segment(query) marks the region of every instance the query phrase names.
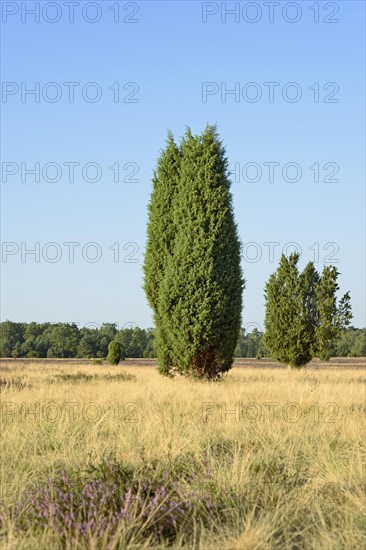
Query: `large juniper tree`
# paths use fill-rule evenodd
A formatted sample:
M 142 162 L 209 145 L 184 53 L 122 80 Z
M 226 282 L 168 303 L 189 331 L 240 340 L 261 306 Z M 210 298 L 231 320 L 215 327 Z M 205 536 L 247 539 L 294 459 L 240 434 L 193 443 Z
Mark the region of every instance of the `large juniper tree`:
M 300 367 L 306 364 L 314 357 L 319 357 L 324 360 L 329 358 L 329 350 L 332 343 L 340 334 L 343 328 L 348 325 L 352 316 L 351 311 L 349 293 L 344 294 L 338 305 L 336 294 L 338 289 L 337 278 L 339 273 L 335 267 L 325 266 L 321 275 L 317 272 L 312 262 L 308 263 L 303 272 L 299 273 L 298 266 L 299 254 L 293 254 L 288 258 L 283 254 L 276 272 L 270 276 L 265 288 L 266 310 L 264 342 L 275 359 L 292 367 Z
M 225 152 L 215 127 L 209 125 L 201 136 L 193 136 L 189 129 L 182 141 L 177 183 L 172 196 L 169 231 L 169 247 L 163 251 L 164 265 L 160 272 L 161 277 L 157 283 L 155 322 L 157 330 L 161 335 L 158 351 L 160 371 L 167 375 L 175 372 L 213 379 L 230 369 L 239 333 L 241 317 L 243 281 L 240 264 L 240 245 L 234 218 Z M 151 268 L 146 265 L 145 274 Z M 149 236 L 154 232 L 150 227 Z
M 147 241 L 144 265 L 144 289 L 150 305 L 154 313 L 154 318 L 156 327 L 155 344 L 159 360 L 159 370 L 163 373 L 167 374 L 171 365 L 169 353 L 169 347 L 166 342 L 166 338 L 160 316 L 158 304 L 160 287 L 164 276 L 167 258 L 171 255 L 175 237 L 175 227 L 172 214 L 173 204 L 177 187 L 181 154 L 179 149 L 175 143 L 172 135 L 169 131 L 165 149 L 161 153 L 153 179 L 153 189 L 148 209 L 149 213 L 149 220 L 147 232 Z

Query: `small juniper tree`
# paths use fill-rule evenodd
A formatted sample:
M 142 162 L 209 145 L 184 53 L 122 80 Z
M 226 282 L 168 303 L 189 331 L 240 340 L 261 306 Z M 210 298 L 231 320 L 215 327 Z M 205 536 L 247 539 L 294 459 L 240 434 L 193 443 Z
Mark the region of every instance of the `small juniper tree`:
M 225 151 L 214 126 L 208 126 L 202 135 L 193 137 L 189 128 L 181 145 L 181 157 L 178 184 L 172 211 L 174 230 L 173 246 L 170 254 L 165 257 L 167 261 L 159 290 L 159 320 L 165 336 L 165 354 L 169 355 L 171 363 L 166 373 L 176 372 L 214 380 L 231 368 L 240 328 L 242 300 L 243 281 L 240 264 L 240 245 L 234 218 Z
M 326 266 L 321 276 L 316 270 L 312 262 L 308 263 L 303 272 L 299 273 L 298 266 L 299 254 L 293 254 L 288 258 L 282 254 L 279 267 L 276 272 L 270 276 L 265 288 L 266 310 L 264 342 L 275 359 L 292 367 L 300 367 L 306 364 L 315 356 L 328 360 L 331 343 L 340 335 L 343 328 L 348 325 L 351 318 L 350 298 L 347 292 L 337 305 L 336 293 L 339 288 L 337 284 L 338 271 L 334 267 Z
M 121 360 L 123 355 L 122 354 L 122 348 L 120 343 L 116 341 L 111 341 L 108 347 L 108 351 L 107 362 L 112 365 L 117 365 Z

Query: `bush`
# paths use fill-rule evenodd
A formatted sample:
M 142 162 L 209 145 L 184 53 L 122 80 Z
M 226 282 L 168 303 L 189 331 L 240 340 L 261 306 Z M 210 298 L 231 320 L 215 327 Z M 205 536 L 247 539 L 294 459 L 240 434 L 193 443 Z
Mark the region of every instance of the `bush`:
M 13 516 L 17 532 L 27 532 L 31 529 L 39 533 L 47 531 L 62 543 L 63 547 L 68 546 L 69 539 L 79 542 L 78 548 L 91 547 L 89 538 L 93 537 L 93 547 L 104 548 L 124 548 L 139 538 L 148 539 L 155 548 L 171 546 L 176 539 L 187 542 L 197 523 L 208 529 L 213 517 L 216 522 L 226 513 L 227 504 L 222 493 L 218 495 L 212 490 L 212 475 L 203 461 L 199 462 L 189 455 L 183 455 L 168 463 L 155 461 L 137 468 L 117 462 L 112 457 L 96 465 L 88 465 L 81 470 L 58 470 L 55 476 L 22 494 L 14 507 Z M 2 527 L 2 512 L 0 508 L 0 527 Z
M 121 345 L 119 342 L 113 341 L 109 343 L 108 350 L 107 362 L 112 365 L 116 365 L 121 361 L 122 357 L 122 350 Z
M 28 358 L 39 358 L 40 355 L 39 352 L 35 351 L 36 350 L 32 350 L 30 351 L 26 354 L 27 359 Z

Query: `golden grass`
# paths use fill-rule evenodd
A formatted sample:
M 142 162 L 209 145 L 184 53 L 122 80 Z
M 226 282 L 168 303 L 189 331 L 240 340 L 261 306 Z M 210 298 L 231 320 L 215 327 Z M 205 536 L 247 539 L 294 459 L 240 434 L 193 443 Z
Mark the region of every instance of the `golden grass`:
M 119 460 L 135 466 L 157 460 L 170 460 L 190 452 L 200 461 L 207 451 L 215 483 L 222 490 L 229 488 L 242 495 L 243 504 L 237 512 L 237 521 L 225 522 L 211 530 L 202 527 L 193 544 L 200 549 L 261 550 L 274 548 L 297 549 L 360 549 L 366 542 L 365 493 L 365 441 L 366 383 L 365 370 L 352 368 L 290 371 L 256 367 L 244 369 L 235 368 L 219 383 L 163 378 L 152 368 L 121 365 L 117 367 L 38 363 L 25 365 L 10 362 L 8 367 L 0 366 L 0 378 L 14 380 L 1 390 L 1 501 L 10 506 L 27 487 L 50 477 L 60 465 L 77 470 L 88 462 L 97 463 L 111 453 Z M 54 543 L 44 534 L 14 532 L 10 519 L 0 541 L 2 549 L 48 547 Z M 61 381 L 59 374 L 83 373 L 99 375 L 96 379 L 77 382 Z M 135 379 L 117 381 L 101 379 L 106 374 L 113 376 L 124 371 L 134 375 Z M 173 548 L 190 547 L 176 539 Z M 139 540 L 137 547 L 149 547 L 149 542 Z

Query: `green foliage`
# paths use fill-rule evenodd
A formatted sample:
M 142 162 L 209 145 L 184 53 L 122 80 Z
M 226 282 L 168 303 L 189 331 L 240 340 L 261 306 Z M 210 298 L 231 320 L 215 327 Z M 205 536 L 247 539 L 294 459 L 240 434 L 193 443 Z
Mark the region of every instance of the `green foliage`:
M 322 278 L 315 290 L 319 314 L 319 323 L 316 329 L 317 336 L 316 343 L 318 356 L 324 361 L 329 360 L 330 355 L 328 347 L 337 335 L 338 326 L 334 321 L 337 315 L 337 302 L 335 293 L 339 288 L 337 282 L 338 270 L 333 266 L 325 266 Z
M 16 359 L 17 358 L 21 356 L 21 344 L 18 342 L 17 341 L 13 349 L 12 353 L 12 357 Z
M 340 337 L 336 341 L 332 343 L 330 352 L 331 356 L 352 357 L 366 357 L 366 329 L 358 329 L 353 327 L 349 327 L 349 328 L 342 330 Z
M 20 352 L 19 348 L 24 341 L 24 332 L 25 328 L 22 323 L 15 323 L 10 321 L 6 321 L 1 324 L 0 337 L 0 352 L 1 356 L 6 357 L 12 356 L 15 350 L 16 346 Z
M 172 210 L 178 182 L 181 153 L 170 132 L 167 139 L 166 149 L 162 150 L 153 179 L 153 188 L 148 208 L 149 220 L 147 231 L 147 241 L 144 265 L 144 289 L 151 307 L 156 315 L 158 311 L 159 289 L 164 276 L 167 256 L 171 255 L 175 232 Z
M 116 365 L 121 361 L 122 357 L 122 348 L 120 343 L 116 341 L 111 341 L 108 347 L 108 351 L 107 362 L 112 365 Z
M 152 358 L 156 357 L 155 344 L 155 330 L 150 328 L 145 331 L 146 333 L 146 344 L 145 348 L 143 352 L 143 357 L 146 358 Z
M 107 357 L 109 344 L 114 338 L 121 343 L 123 355 L 127 357 L 144 358 L 156 358 L 155 343 L 155 329 L 126 328 L 117 331 L 115 324 L 106 323 L 98 329 L 82 328 L 78 330 L 78 340 L 77 353 L 74 357 L 97 358 L 98 363 Z M 2 337 L 1 357 L 10 357 L 43 358 L 47 357 L 48 351 L 52 346 L 52 353 L 63 353 L 63 349 L 75 350 L 75 345 L 71 345 L 74 338 L 74 331 L 68 331 L 71 342 L 65 342 L 64 347 L 57 346 L 57 332 L 47 330 L 54 325 L 47 323 L 40 324 L 34 323 L 14 323 L 7 321 L 0 324 L 0 333 Z M 341 356 L 359 357 L 366 355 L 366 330 L 352 327 L 341 329 L 341 332 L 330 345 L 329 352 L 332 357 Z M 240 332 L 234 356 L 253 358 L 259 354 L 263 357 L 269 357 L 270 353 L 264 342 L 264 335 L 258 328 L 254 328 L 252 332 L 248 332 L 243 327 Z M 87 341 L 90 347 L 84 346 Z M 56 343 L 52 338 L 56 335 Z
M 115 339 L 121 343 L 124 356 L 135 357 L 155 357 L 154 347 L 155 329 L 125 328 L 118 331 L 115 323 L 105 323 L 99 328 L 91 328 L 83 327 L 79 329 L 75 324 L 63 323 L 44 323 L 40 324 L 33 322 L 27 324 L 7 321 L 0 324 L 0 357 L 55 358 L 69 358 L 73 357 L 88 358 L 107 358 L 109 342 Z
M 297 266 L 299 255 L 294 253 L 288 260 L 283 254 L 277 272 L 271 275 L 265 289 L 266 309 L 264 341 L 270 350 L 272 355 L 276 360 L 294 367 L 301 367 L 311 360 L 311 340 L 308 332 L 309 316 L 306 311 L 304 300 L 307 293 L 305 288 L 302 289 Z
M 26 355 L 27 358 L 39 358 L 39 352 L 38 352 L 34 350 L 30 350 Z
M 119 330 L 116 335 L 115 340 L 119 342 L 123 351 L 123 356 L 132 358 L 143 357 L 145 348 L 147 347 L 147 336 L 146 331 L 138 327 L 130 328 L 132 327 Z
M 336 293 L 339 289 L 337 282 L 339 274 L 338 270 L 333 266 L 326 266 L 323 270 L 322 276 L 319 283 L 315 288 L 315 292 L 317 300 L 318 320 L 315 336 L 316 346 L 315 355 L 324 361 L 328 361 L 331 355 L 331 347 L 333 342 L 340 337 L 343 329 L 349 325 L 352 317 L 349 291 L 344 295 L 338 305 L 336 297 Z
M 116 323 L 103 323 L 101 327 L 97 332 L 97 337 L 98 347 L 97 356 L 102 358 L 107 357 L 109 344 L 115 337 L 117 333 Z
M 168 375 L 177 372 L 211 379 L 216 378 L 231 368 L 240 327 L 243 281 L 240 264 L 240 247 L 233 212 L 225 151 L 220 141 L 215 127 L 208 126 L 201 136 L 193 136 L 188 128 L 179 151 L 170 137 L 163 158 L 171 159 L 165 175 L 166 191 L 171 199 L 167 207 L 166 194 L 158 195 L 162 179 L 155 180 L 151 206 L 156 199 L 154 211 L 150 205 L 147 250 L 151 250 L 145 259 L 145 288 L 148 299 L 154 311 L 156 327 L 156 345 L 160 373 Z M 155 254 L 160 263 L 151 261 Z M 160 219 L 163 213 L 167 216 L 163 223 Z M 154 212 L 159 212 L 159 219 L 153 217 Z M 154 269 L 155 279 L 150 275 Z
M 265 345 L 263 339 L 263 333 L 259 329 L 255 327 L 252 332 L 247 332 L 243 327 L 240 331 L 238 340 L 237 345 L 235 349 L 235 357 L 253 358 L 258 356 L 263 357 L 269 357 L 270 355 L 269 351 Z
M 76 356 L 79 342 L 79 331 L 77 325 L 73 323 L 69 324 L 57 323 L 58 324 L 52 325 L 44 331 L 44 335 L 51 342 L 51 346 L 48 350 L 47 357 L 51 358 L 53 357 L 70 358 Z
M 153 188 L 148 208 L 149 220 L 147 231 L 147 241 L 144 265 L 144 289 L 149 303 L 153 311 L 156 328 L 155 340 L 155 347 L 157 351 L 159 360 L 159 371 L 167 375 L 172 364 L 167 339 L 164 328 L 164 324 L 159 311 L 159 294 L 161 285 L 164 278 L 168 259 L 171 255 L 174 244 L 175 230 L 175 222 L 173 218 L 173 207 L 177 192 L 181 159 L 181 151 L 175 143 L 172 134 L 169 132 L 165 149 L 161 153 L 153 179 Z
M 94 330 L 85 328 L 82 328 L 80 331 L 81 338 L 78 345 L 77 351 L 77 355 L 80 357 L 91 358 L 96 357 L 97 352 L 98 348 L 98 341 Z
M 315 355 L 323 360 L 328 360 L 331 354 L 332 343 L 339 337 L 343 328 L 348 325 L 352 316 L 351 312 L 349 292 L 345 294 L 338 305 L 336 294 L 339 288 L 337 283 L 338 271 L 334 266 L 325 266 L 320 277 L 312 262 L 308 263 L 303 272 L 299 274 L 298 267 L 299 254 L 293 254 L 288 258 L 282 254 L 279 267 L 275 273 L 271 275 L 265 287 L 266 311 L 264 341 L 275 359 L 292 367 L 300 367 L 308 363 Z

